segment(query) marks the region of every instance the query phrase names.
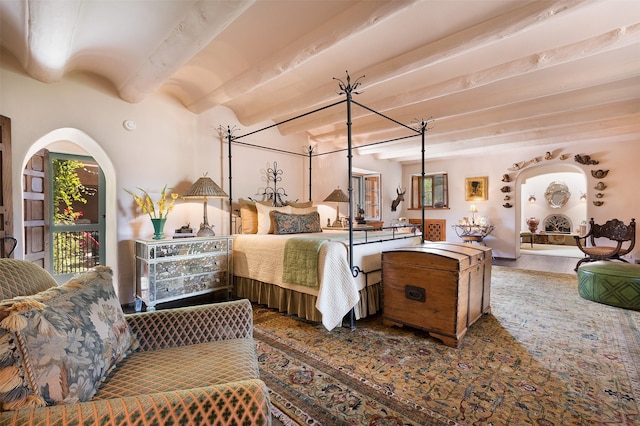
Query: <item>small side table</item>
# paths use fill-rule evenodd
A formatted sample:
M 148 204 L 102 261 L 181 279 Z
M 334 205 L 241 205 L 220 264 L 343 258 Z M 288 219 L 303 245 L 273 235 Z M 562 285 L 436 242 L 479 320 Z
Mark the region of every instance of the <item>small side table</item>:
M 494 225 L 452 225 L 457 235 L 461 238 L 463 242 L 468 243 L 478 242 L 483 244 L 484 238 L 490 234 L 494 229 Z
M 525 243 L 528 238 L 531 248 L 533 248 L 534 238 L 534 234 L 531 232 L 522 232 L 520 233 L 521 241 Z

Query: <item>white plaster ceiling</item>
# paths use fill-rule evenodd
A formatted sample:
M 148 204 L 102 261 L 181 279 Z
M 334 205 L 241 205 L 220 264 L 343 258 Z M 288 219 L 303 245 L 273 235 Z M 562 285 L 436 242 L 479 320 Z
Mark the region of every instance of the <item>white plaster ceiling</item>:
M 504 150 L 522 146 L 548 146 L 576 142 L 638 141 L 640 130 L 640 3 L 636 0 L 451 0 L 429 1 L 378 0 L 233 0 L 0 0 L 0 46 L 16 56 L 29 76 L 44 82 L 57 82 L 70 72 L 92 72 L 110 80 L 122 99 L 137 103 L 156 90 L 169 93 L 196 115 L 222 104 L 234 111 L 243 127 L 271 120 L 279 122 L 341 99 L 337 78 L 345 82 L 347 70 L 353 82 L 363 75 L 354 100 L 409 126 L 415 120 L 433 119 L 426 135 L 426 158 L 482 155 L 493 149 Z M 418 161 L 421 154 L 419 137 L 386 144 L 371 143 L 411 134 L 401 127 L 355 105 L 353 109 L 353 141 L 358 153 L 404 162 Z M 343 105 L 277 126 L 283 135 L 303 133 L 324 152 L 346 146 L 345 110 Z

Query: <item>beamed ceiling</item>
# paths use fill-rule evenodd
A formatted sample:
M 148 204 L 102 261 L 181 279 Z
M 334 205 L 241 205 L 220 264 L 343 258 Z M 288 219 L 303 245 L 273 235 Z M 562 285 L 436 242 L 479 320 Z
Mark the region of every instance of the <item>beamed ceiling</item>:
M 640 133 L 640 6 L 637 0 L 559 0 L 555 1 L 497 0 L 387 1 L 272 0 L 202 1 L 186 0 L 80 0 L 76 1 L 4 0 L 0 2 L 1 45 L 18 59 L 30 77 L 46 83 L 60 81 L 67 73 L 85 71 L 107 78 L 124 101 L 139 102 L 153 92 L 167 92 L 196 115 L 221 105 L 232 109 L 243 127 L 272 121 L 277 123 L 340 100 L 337 78 L 346 83 L 346 71 L 359 85 L 355 101 L 406 125 L 432 118 L 426 137 L 426 158 L 478 155 L 525 146 L 547 146 L 577 142 L 637 141 Z M 381 145 L 374 142 L 407 136 L 407 130 L 354 104 L 353 113 L 353 138 L 358 154 L 407 163 L 420 160 L 420 138 L 412 137 Z M 277 126 L 283 135 L 303 134 L 323 152 L 346 146 L 345 106 L 338 106 Z

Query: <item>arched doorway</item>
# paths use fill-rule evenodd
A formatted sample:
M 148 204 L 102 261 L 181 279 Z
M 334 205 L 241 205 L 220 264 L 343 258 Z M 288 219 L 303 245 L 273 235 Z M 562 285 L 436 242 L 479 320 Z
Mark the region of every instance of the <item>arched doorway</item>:
M 520 248 L 521 244 L 520 233 L 528 230 L 526 223 L 527 218 L 536 216 L 540 221 L 539 230 L 544 230 L 544 219 L 556 216 L 563 216 L 567 218 L 572 231 L 579 227 L 580 223 L 587 220 L 587 204 L 586 199 L 581 199 L 582 194 L 588 194 L 587 178 L 582 169 L 572 164 L 558 163 L 554 164 L 547 164 L 531 167 L 521 172 L 516 179 L 516 245 L 516 259 L 520 256 Z M 567 183 L 571 195 L 563 207 L 551 206 L 545 195 L 548 187 L 557 182 Z M 530 203 L 529 198 L 535 199 Z
M 39 139 L 30 147 L 22 161 L 22 167 L 14 172 L 14 178 L 22 180 L 22 176 L 15 174 L 21 174 L 33 156 L 43 149 L 49 149 L 53 151 L 60 152 L 86 155 L 93 158 L 103 171 L 105 178 L 105 208 L 107 213 L 105 219 L 105 235 L 109 237 L 104 240 L 105 264 L 110 265 L 116 277 L 118 276 L 117 267 L 117 249 L 116 192 L 115 168 L 106 153 L 96 141 L 88 135 L 80 130 L 73 128 L 62 128 L 50 132 Z M 17 228 L 22 230 L 25 226 L 24 217 L 24 206 L 20 206 L 19 218 L 16 222 Z M 16 252 L 25 252 L 20 242 Z M 22 184 L 22 191 L 26 190 Z

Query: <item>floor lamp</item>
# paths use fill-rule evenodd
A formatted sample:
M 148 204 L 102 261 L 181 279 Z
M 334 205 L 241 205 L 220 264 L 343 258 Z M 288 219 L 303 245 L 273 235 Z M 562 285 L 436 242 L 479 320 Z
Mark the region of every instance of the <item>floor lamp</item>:
M 349 203 L 349 198 L 339 187 L 330 194 L 330 195 L 323 200 L 324 202 Z M 340 220 L 339 208 L 339 204 L 337 204 L 336 211 L 336 218 L 331 227 L 342 227 L 342 224 Z
M 197 237 L 210 236 L 215 236 L 215 233 L 208 222 L 207 211 L 207 198 L 228 198 L 228 195 L 210 178 L 205 175 L 197 180 L 186 193 L 181 196 L 184 198 L 204 198 L 204 205 L 203 222 L 200 226 L 200 228 L 197 233 Z

